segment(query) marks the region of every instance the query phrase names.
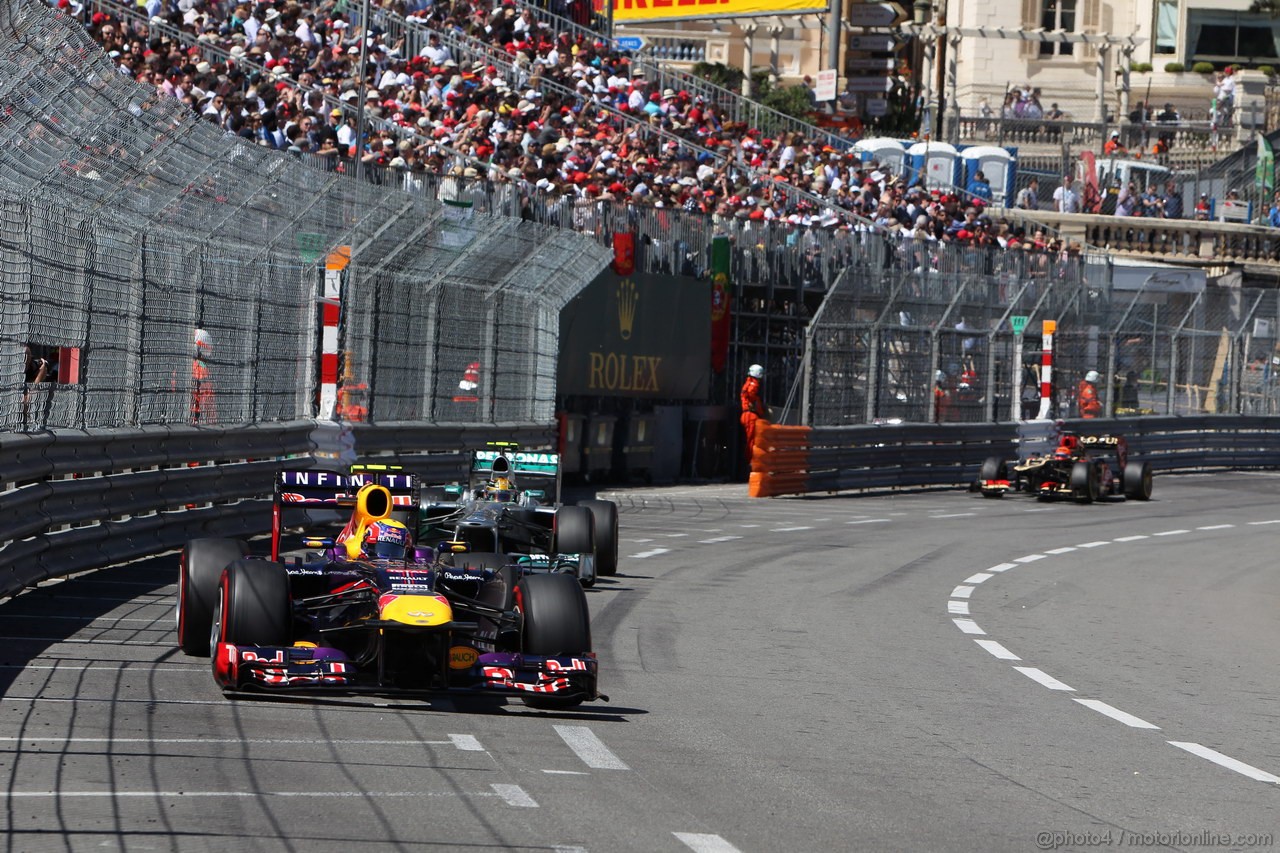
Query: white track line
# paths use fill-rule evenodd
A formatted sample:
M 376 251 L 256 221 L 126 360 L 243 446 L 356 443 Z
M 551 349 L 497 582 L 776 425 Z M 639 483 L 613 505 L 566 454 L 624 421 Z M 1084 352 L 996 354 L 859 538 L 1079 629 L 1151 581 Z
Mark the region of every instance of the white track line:
M 739 849 L 719 836 L 712 834 L 706 834 L 673 832 L 675 837 L 696 853 L 742 853 Z
M 1072 697 L 1073 701 L 1133 728 L 1159 730 L 1160 727 L 1127 713 L 1099 700 Z
M 1123 537 L 1117 537 L 1113 542 L 1120 543 L 1125 543 L 1150 538 L 1148 535 L 1141 534 L 1132 535 Z
M 788 527 L 773 528 L 768 532 L 792 532 L 810 530 L 814 528 L 811 526 L 790 526 Z
M 1188 529 L 1173 529 L 1175 530 L 1164 531 L 1153 534 L 1153 536 L 1159 537 L 1185 534 L 1192 532 Z
M 1014 559 L 1014 562 L 1021 564 L 1029 563 L 1041 560 L 1046 558 L 1046 555 L 1037 553 L 1017 558 Z
M 650 550 L 631 555 L 631 559 L 643 559 L 669 553 L 670 549 L 662 548 L 655 548 Z
M 615 755 L 595 734 L 588 726 L 553 725 L 556 732 L 584 763 L 593 768 L 601 769 L 629 770 L 628 765 Z
M 1183 750 L 1258 781 L 1280 784 L 1280 777 L 1264 771 L 1197 743 L 1187 742 L 1168 741 L 1169 744 Z
M 1000 660 L 1020 661 L 1020 658 L 998 642 L 991 640 L 976 639 L 974 642 Z
M 844 522 L 848 525 L 856 525 L 888 522 L 892 519 L 884 518 L 869 518 L 871 519 L 856 520 Z
M 462 751 L 485 751 L 476 737 L 468 734 L 449 734 L 450 742 L 458 749 Z
M 959 615 L 966 616 L 970 615 L 969 610 L 969 602 L 961 600 L 948 601 L 948 608 L 947 612 L 952 615 Z
M 1074 546 L 1067 546 L 1048 550 L 1044 551 L 1048 555 L 1059 555 L 1072 552 L 1078 549 Z
M 1079 548 L 1087 549 L 1105 546 L 1111 544 L 1109 541 L 1092 541 L 1090 542 L 1082 543 L 1077 546 Z
M 1210 531 L 1214 530 L 1234 528 L 1235 524 L 1219 524 L 1215 525 L 1201 526 L 1196 528 L 1196 530 L 1203 531 Z
M 1012 667 L 1034 681 L 1051 690 L 1067 691 L 1074 692 L 1074 689 L 1037 668 L 1033 667 L 1016 667 Z
M 953 590 L 951 594 L 951 598 L 957 598 L 966 599 L 970 598 L 974 590 L 973 586 L 958 585 Z
M 976 622 L 971 619 L 962 619 L 958 618 L 951 621 L 965 634 L 978 635 L 985 635 L 986 632 L 978 626 Z
M 518 785 L 512 784 L 494 783 L 489 787 L 510 806 L 525 808 L 538 808 L 538 803 Z
M 741 539 L 744 537 L 733 535 L 725 535 L 717 537 L 701 540 L 699 540 L 699 544 L 712 544 L 726 542 Z
M 942 514 L 929 516 L 930 519 L 937 519 L 956 518 L 973 516 L 977 514 L 973 512 L 967 512 L 961 513 Z
M 1001 563 L 991 567 L 986 571 L 989 573 L 1002 573 L 1017 567 L 1016 563 L 1007 563 Z
M 1247 524 L 1256 526 L 1261 525 L 1280 524 L 1280 519 L 1275 520 L 1257 521 L 1250 522 Z
M 994 576 L 989 573 L 976 573 L 965 580 L 964 583 L 969 584 L 974 584 L 974 585 L 983 583 L 986 580 Z

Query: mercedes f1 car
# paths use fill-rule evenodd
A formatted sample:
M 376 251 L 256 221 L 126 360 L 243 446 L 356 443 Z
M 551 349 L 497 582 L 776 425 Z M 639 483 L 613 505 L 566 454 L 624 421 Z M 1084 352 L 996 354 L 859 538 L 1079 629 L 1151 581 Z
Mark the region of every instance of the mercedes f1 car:
M 413 475 L 397 473 L 282 472 L 275 494 L 271 558 L 251 557 L 244 542 L 227 539 L 198 539 L 188 542 L 182 554 L 177 607 L 177 642 L 186 655 L 211 656 L 214 680 L 227 692 L 252 691 L 420 692 L 445 690 L 520 696 L 530 706 L 564 708 L 599 698 L 596 656 L 592 653 L 588 608 L 582 588 L 571 574 L 535 571 L 502 560 L 500 566 L 471 564 L 462 542 L 453 542 L 440 552 L 413 543 L 410 531 L 418 522 L 420 495 Z M 352 505 L 350 519 L 336 538 L 306 538 L 303 546 L 322 549 L 303 558 L 280 559 L 282 511 L 290 506 L 329 511 Z
M 1152 493 L 1152 473 L 1149 463 L 1129 458 L 1125 438 L 1113 435 L 1080 435 L 1060 431 L 1054 449 L 1040 453 L 1031 453 L 1011 461 L 991 456 L 982 463 L 977 482 L 978 489 L 984 497 L 997 498 L 1012 490 L 1033 494 L 1041 500 L 1069 498 L 1083 504 L 1118 495 L 1137 500 L 1149 500 Z
M 472 452 L 467 485 L 458 484 L 428 490 L 423 503 L 422 525 L 418 533 L 419 542 L 456 541 L 467 542 L 468 552 L 501 555 L 489 561 L 513 560 L 542 570 L 574 573 L 585 588 L 593 586 L 597 576 L 615 576 L 618 563 L 618 511 L 612 500 L 585 500 L 574 506 L 561 505 L 559 454 L 521 451 L 514 443 L 492 442 L 485 449 Z M 546 488 L 533 489 L 521 486 L 529 481 L 554 488 L 554 498 L 548 502 Z

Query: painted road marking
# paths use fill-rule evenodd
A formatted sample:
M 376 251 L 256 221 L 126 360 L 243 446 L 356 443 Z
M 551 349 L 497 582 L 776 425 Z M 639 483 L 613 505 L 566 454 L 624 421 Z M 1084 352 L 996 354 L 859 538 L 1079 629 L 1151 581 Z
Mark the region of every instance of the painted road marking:
M 668 553 L 670 549 L 662 548 L 657 548 L 647 551 L 638 553 L 630 556 L 634 559 L 643 559 Z
M 1197 743 L 1187 742 L 1168 741 L 1169 744 L 1246 776 L 1254 780 L 1280 784 L 1280 777 L 1264 771 Z
M 741 528 L 758 528 L 762 525 L 758 524 L 739 524 L 738 526 Z
M 612 752 L 608 748 L 588 726 L 553 725 L 554 730 L 588 767 L 599 769 L 629 770 L 628 766 Z
M 1017 661 L 1022 659 L 1014 654 L 998 642 L 991 640 L 976 639 L 974 642 L 997 658 L 1003 660 L 1010 660 Z
M 930 519 L 941 519 L 973 516 L 977 514 L 973 512 L 966 512 L 964 513 L 955 513 L 934 515 L 930 516 Z
M 1276 520 L 1257 521 L 1249 522 L 1248 524 L 1256 526 L 1259 525 L 1265 525 L 1276 524 L 1280 523 L 1280 519 Z
M 669 538 L 677 538 L 686 537 L 690 534 L 686 533 L 668 533 L 666 534 L 659 534 Z
M 956 598 L 961 598 L 965 599 L 970 598 L 975 588 L 970 586 L 959 585 L 954 588 L 951 594 L 951 597 Z
M 268 738 L 137 738 L 29 736 L 25 737 L 0 737 L 0 743 L 53 743 L 66 745 L 75 744 L 116 744 L 177 745 L 181 744 L 240 745 L 313 745 L 327 748 L 332 745 L 391 745 L 404 746 L 457 744 L 453 741 L 409 739 L 356 739 L 344 738 L 331 742 L 312 738 L 302 739 Z M 451 734 L 450 738 L 470 737 Z
M 1198 527 L 1195 529 L 1202 531 L 1207 531 L 1233 528 L 1235 524 L 1220 524 L 1216 525 L 1211 525 Z
M 810 530 L 813 529 L 812 526 L 791 526 L 789 527 L 772 528 L 769 532 L 790 532 Z
M 891 520 L 887 518 L 872 518 L 868 519 L 864 519 L 844 522 L 849 525 L 855 525 L 888 522 Z
M 1017 567 L 1017 563 L 1001 563 L 988 569 L 987 572 L 994 573 L 1001 573 Z
M 654 540 L 650 538 L 644 538 L 640 539 L 636 539 L 624 540 L 639 544 L 645 544 L 653 542 Z
M 1046 555 L 1059 555 L 1072 552 L 1078 549 L 1074 546 L 1066 546 L 1064 547 L 1046 550 Z
M 699 544 L 711 544 L 724 542 L 741 539 L 744 537 L 733 535 L 725 535 L 703 540 L 699 540 Z
M 983 583 L 986 580 L 994 576 L 989 573 L 976 573 L 965 580 L 964 583 L 969 584 L 974 584 L 974 585 Z
M 494 783 L 489 787 L 510 806 L 525 808 L 535 808 L 539 807 L 534 799 L 518 785 L 512 784 Z
M 586 776 L 590 775 L 588 772 L 584 771 L 562 770 L 554 769 L 543 769 L 542 772 L 546 774 L 557 775 L 571 775 Z
M 449 734 L 448 736 L 453 745 L 458 749 L 462 751 L 485 751 L 475 736 L 464 734 Z
M 948 614 L 969 616 L 969 603 L 966 601 L 948 601 Z
M 1117 537 L 1114 541 L 1118 543 L 1123 543 L 1141 540 L 1149 537 L 1146 535 L 1139 534 L 1122 537 Z
M 1153 534 L 1155 536 L 1168 536 L 1184 534 L 1191 532 L 1189 529 L 1173 529 L 1175 530 L 1164 531 Z
M 705 834 L 673 832 L 675 837 L 696 853 L 742 853 L 739 849 L 719 836 L 712 834 Z
M 1074 689 L 1037 668 L 1031 667 L 1014 667 L 1014 669 L 1049 689 L 1074 692 Z
M 1109 541 L 1093 541 L 1091 542 L 1082 543 L 1076 547 L 1087 549 L 1105 546 L 1111 544 Z
M 1031 554 L 1019 558 L 1015 558 L 1014 562 L 1024 564 L 1034 562 L 1040 560 L 1045 559 L 1047 555 L 1041 554 Z
M 1099 700 L 1087 699 L 1072 697 L 1073 701 L 1127 725 L 1134 728 L 1156 730 L 1160 727 L 1127 713 Z
M 963 632 L 967 634 L 981 635 L 985 635 L 986 632 L 978 626 L 976 622 L 971 619 L 961 619 L 957 618 L 952 620 L 957 627 Z

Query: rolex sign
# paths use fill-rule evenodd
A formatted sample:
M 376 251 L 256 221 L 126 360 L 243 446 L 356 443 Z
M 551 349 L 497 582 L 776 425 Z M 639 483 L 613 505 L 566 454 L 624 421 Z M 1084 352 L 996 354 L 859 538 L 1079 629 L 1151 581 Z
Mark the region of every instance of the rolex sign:
M 710 312 L 709 283 L 695 279 L 639 273 L 623 276 L 607 268 L 564 308 L 561 314 L 558 394 L 643 397 L 676 400 L 705 400 L 709 394 Z

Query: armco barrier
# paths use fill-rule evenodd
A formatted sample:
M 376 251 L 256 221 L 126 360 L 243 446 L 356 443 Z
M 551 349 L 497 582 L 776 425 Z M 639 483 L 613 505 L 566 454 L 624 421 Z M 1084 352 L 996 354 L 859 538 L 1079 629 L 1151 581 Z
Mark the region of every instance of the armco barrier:
M 405 424 L 343 428 L 329 422 L 299 421 L 234 428 L 176 426 L 94 431 L 60 430 L 30 435 L 0 433 L 0 596 L 7 596 L 42 580 L 180 547 L 188 539 L 206 536 L 245 536 L 270 529 L 270 496 L 280 468 L 347 463 L 316 458 L 321 455 L 345 457 L 405 466 L 434 481 L 453 481 L 465 476 L 469 449 L 491 440 L 516 441 L 529 448 L 554 447 L 552 425 L 440 426 Z
M 974 479 L 983 460 L 990 456 L 1017 457 L 1017 424 L 917 424 L 840 427 L 787 427 L 761 424 L 756 437 L 749 487 L 750 497 L 864 489 L 969 485 Z M 1280 417 L 1210 415 L 1195 417 L 1125 418 L 1063 421 L 1063 428 L 1080 433 L 1109 433 L 1126 437 L 1130 457 L 1145 459 L 1155 471 L 1168 472 L 1219 469 L 1280 468 Z

